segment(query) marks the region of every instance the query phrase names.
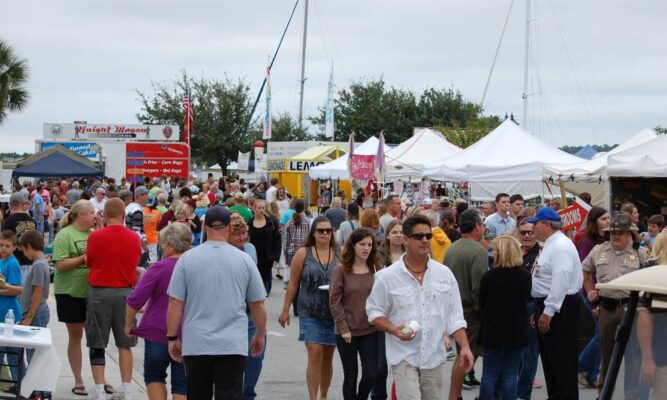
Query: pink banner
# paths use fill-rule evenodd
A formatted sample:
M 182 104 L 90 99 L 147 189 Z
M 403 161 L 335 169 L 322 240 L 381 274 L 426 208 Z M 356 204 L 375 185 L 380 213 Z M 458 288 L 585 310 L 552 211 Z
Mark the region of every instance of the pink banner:
M 374 169 L 375 155 L 364 155 L 352 154 L 351 171 L 351 175 L 353 179 L 364 180 L 371 180 L 375 179 L 374 174 Z

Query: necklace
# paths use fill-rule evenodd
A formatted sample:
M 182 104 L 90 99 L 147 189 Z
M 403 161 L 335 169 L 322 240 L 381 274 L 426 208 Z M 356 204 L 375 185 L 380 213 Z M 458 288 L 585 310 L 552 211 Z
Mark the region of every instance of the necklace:
M 425 269 L 422 271 L 417 271 L 410 267 L 404 259 L 404 263 L 407 269 L 413 274 L 415 278 L 421 282 L 423 279 L 425 273 L 428 268 L 428 265 L 426 265 Z
M 328 269 L 329 259 L 331 255 L 331 250 L 329 247 L 328 250 L 326 261 L 326 268 L 325 266 L 321 261 L 320 259 L 318 250 L 316 246 L 314 246 L 315 251 L 317 260 L 320 265 L 322 269 L 326 270 Z

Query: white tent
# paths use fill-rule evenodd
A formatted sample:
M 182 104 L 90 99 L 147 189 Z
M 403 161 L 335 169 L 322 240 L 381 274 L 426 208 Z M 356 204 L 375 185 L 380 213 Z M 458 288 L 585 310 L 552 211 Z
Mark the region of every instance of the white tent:
M 385 180 L 390 181 L 394 181 L 400 179 L 406 179 L 412 177 L 416 179 L 421 178 L 421 173 L 425 164 L 459 153 L 462 149 L 446 140 L 439 132 L 427 128 L 423 128 L 418 131 L 409 139 L 385 153 L 385 160 L 386 164 L 385 173 Z
M 664 154 L 667 154 L 667 135 L 659 135 L 655 139 L 618 153 L 609 156 L 608 161 L 607 174 L 611 177 L 667 177 L 667 159 Z
M 657 136 L 654 130 L 650 129 L 643 129 L 626 141 L 613 149 L 607 152 L 597 154 L 590 160 L 574 164 L 552 164 L 544 166 L 544 172 L 545 178 L 556 180 L 564 180 L 578 182 L 598 182 L 601 178 L 604 182 L 607 177 L 607 167 L 608 157 L 622 152 L 652 140 Z
M 510 120 L 506 120 L 501 125 L 474 144 L 457 154 L 440 160 L 427 165 L 423 173 L 425 177 L 446 181 L 469 181 L 471 200 L 492 200 L 498 192 L 521 193 L 527 198 L 538 195 L 546 197 L 557 196 L 557 188 L 549 188 L 543 181 L 542 167 L 546 164 L 578 164 L 582 159 L 564 152 L 543 141 L 524 130 Z
M 347 164 L 348 158 L 348 153 L 330 162 L 310 168 L 309 177 L 312 179 L 333 179 L 348 180 L 350 179 Z M 365 155 L 375 155 L 377 152 L 379 142 L 378 138 L 372 136 L 363 143 L 355 147 L 354 154 Z M 391 148 L 385 145 L 385 153 Z

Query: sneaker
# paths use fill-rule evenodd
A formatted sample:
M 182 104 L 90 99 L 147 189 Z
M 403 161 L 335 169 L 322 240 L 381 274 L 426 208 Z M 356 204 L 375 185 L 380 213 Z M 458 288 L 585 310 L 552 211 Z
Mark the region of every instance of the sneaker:
M 106 394 L 104 393 L 99 393 L 93 388 L 88 394 L 87 399 L 90 400 L 106 400 Z
M 454 350 L 449 350 L 446 355 L 446 357 L 447 361 L 451 361 L 455 359 L 456 358 L 456 354 Z
M 113 400 L 132 400 L 132 398 L 131 393 L 125 393 L 121 391 L 118 391 L 112 395 L 111 398 Z
M 596 387 L 595 384 L 591 384 L 590 381 L 589 383 L 586 377 L 586 374 L 582 372 L 579 372 L 578 375 L 578 381 L 579 385 L 583 388 L 594 388 Z
M 472 386 L 468 384 L 464 381 L 464 383 L 462 385 L 462 389 L 467 390 L 472 390 Z
M 473 374 L 466 374 L 464 378 L 464 384 L 467 384 L 472 387 L 473 386 L 480 386 L 480 382 L 477 380 Z
M 536 389 L 542 388 L 543 385 L 542 384 L 539 380 L 534 380 L 533 384 L 533 388 Z

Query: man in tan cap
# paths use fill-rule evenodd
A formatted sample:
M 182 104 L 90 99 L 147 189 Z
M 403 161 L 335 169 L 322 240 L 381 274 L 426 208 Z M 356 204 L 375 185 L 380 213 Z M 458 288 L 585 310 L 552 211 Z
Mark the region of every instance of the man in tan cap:
M 609 240 L 593 248 L 582 264 L 584 272 L 584 288 L 590 302 L 598 305 L 601 355 L 601 373 L 599 382 L 604 382 L 613 350 L 615 333 L 623 318 L 630 291 L 604 289 L 600 290 L 595 289 L 593 274 L 597 283 L 606 283 L 618 277 L 638 269 L 647 262 L 648 256 L 645 248 L 634 246 L 634 232 L 638 229 L 633 225 L 629 216 L 621 213 L 614 216 L 609 227 L 610 236 Z M 626 374 L 625 388 L 629 387 L 628 379 L 634 378 Z M 638 370 L 635 384 L 630 386 L 638 387 Z M 626 365 L 626 371 L 634 370 Z M 630 361 L 626 356 L 626 364 Z

